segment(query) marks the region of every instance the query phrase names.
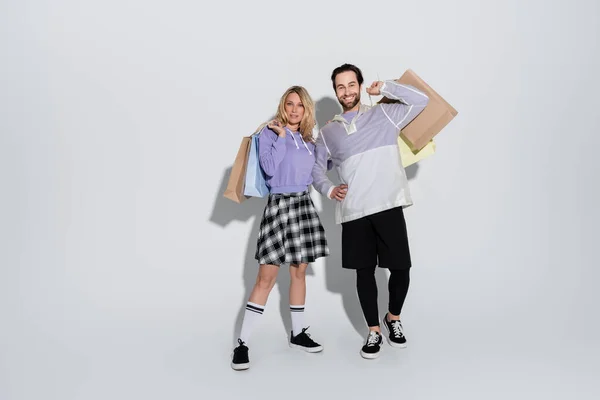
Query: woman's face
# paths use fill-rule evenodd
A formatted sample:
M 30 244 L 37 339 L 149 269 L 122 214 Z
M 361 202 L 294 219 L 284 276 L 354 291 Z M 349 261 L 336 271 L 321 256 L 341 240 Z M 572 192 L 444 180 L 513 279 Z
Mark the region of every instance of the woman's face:
M 289 124 L 294 125 L 300 124 L 304 115 L 304 106 L 298 94 L 293 92 L 288 95 L 285 101 L 284 107 L 288 118 Z

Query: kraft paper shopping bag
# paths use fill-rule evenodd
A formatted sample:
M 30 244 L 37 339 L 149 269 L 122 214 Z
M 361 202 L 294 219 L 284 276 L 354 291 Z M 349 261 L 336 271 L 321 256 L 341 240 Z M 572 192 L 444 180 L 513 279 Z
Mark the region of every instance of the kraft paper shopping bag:
M 415 151 L 423 149 L 453 118 L 457 116 L 458 112 L 443 98 L 412 70 L 408 69 L 400 78 L 396 80 L 397 82 L 413 86 L 426 94 L 429 98 L 428 104 L 424 110 L 406 126 L 402 129 L 401 134 L 405 139 L 411 150 Z M 389 103 L 398 101 L 384 97 L 377 103 Z
M 251 137 L 243 137 L 237 154 L 233 164 L 227 187 L 223 196 L 237 203 L 241 203 L 248 198 L 244 194 L 244 187 L 246 172 L 246 168 L 248 160 L 251 140 Z

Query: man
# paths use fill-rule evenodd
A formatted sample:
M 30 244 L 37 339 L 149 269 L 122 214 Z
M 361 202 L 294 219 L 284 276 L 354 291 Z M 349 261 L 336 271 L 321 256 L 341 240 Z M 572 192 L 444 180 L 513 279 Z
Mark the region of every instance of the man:
M 336 208 L 336 223 L 342 224 L 342 268 L 356 270 L 358 298 L 370 332 L 360 354 L 366 359 L 378 358 L 382 342 L 377 301 L 377 287 L 375 277 L 375 266 L 390 269 L 389 289 L 389 310 L 382 319 L 390 346 L 404 348 L 406 343 L 400 318 L 400 313 L 408 290 L 411 261 L 403 208 L 412 205 L 407 179 L 401 160 L 397 141 L 400 130 L 415 118 L 428 104 L 428 96 L 411 86 L 400 84 L 394 81 L 377 81 L 365 90 L 371 95 L 384 95 L 401 103 L 379 104 L 371 108 L 360 103 L 360 99 L 363 77 L 359 68 L 350 64 L 344 64 L 334 70 L 331 77 L 336 96 L 343 109 L 343 113 L 336 116 L 322 128 L 316 142 L 316 163 L 313 169 L 313 185 L 319 193 L 337 201 Z M 329 159 L 337 170 L 342 184 L 336 186 L 325 176 Z

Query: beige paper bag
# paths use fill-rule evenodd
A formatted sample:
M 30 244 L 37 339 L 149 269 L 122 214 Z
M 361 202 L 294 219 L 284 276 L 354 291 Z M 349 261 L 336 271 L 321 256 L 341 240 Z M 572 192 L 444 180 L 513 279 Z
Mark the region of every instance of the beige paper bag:
M 427 106 L 417 117 L 401 130 L 401 134 L 410 146 L 413 152 L 424 148 L 458 113 L 454 108 L 412 70 L 408 69 L 396 82 L 410 85 L 422 91 L 430 98 Z M 384 103 L 397 102 L 395 100 L 384 97 L 378 103 Z
M 251 137 L 243 137 L 231 171 L 227 187 L 223 195 L 227 198 L 237 203 L 241 203 L 250 197 L 248 197 L 243 195 L 246 170 L 250 147 Z

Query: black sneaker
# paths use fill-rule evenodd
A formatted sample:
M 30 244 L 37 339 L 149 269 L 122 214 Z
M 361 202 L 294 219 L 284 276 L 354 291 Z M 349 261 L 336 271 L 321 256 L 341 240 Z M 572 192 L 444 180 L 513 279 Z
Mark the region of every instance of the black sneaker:
M 403 333 L 402 323 L 398 320 L 387 321 L 387 313 L 383 318 L 383 324 L 386 328 L 388 335 L 388 341 L 390 346 L 398 348 L 406 348 L 407 346 L 405 337 Z
M 311 339 L 310 335 L 306 333 L 307 328 L 302 328 L 302 332 L 295 336 L 293 336 L 293 332 L 291 332 L 290 341 L 290 347 L 300 349 L 310 353 L 314 353 L 319 352 L 323 350 L 323 346 L 317 343 Z
M 248 355 L 248 348 L 242 340 L 238 339 L 239 345 L 234 349 L 232 358 L 231 367 L 235 370 L 245 370 L 250 367 L 250 363 Z
M 379 356 L 380 352 L 381 345 L 383 341 L 382 336 L 376 331 L 370 331 L 365 344 L 362 348 L 360 353 L 363 358 L 370 359 L 374 359 Z

